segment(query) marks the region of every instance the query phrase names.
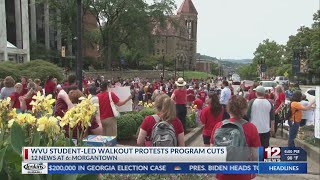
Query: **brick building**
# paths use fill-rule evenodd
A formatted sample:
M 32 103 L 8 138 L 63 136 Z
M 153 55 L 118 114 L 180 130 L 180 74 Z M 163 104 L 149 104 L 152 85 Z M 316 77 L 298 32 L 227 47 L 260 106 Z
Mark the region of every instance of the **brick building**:
M 154 29 L 152 33 L 155 38 L 154 43 L 154 47 L 152 53 L 153 55 L 164 56 L 168 57 L 174 61 L 177 70 L 187 69 L 190 70 L 196 70 L 196 61 L 197 39 L 197 33 L 198 13 L 194 5 L 191 0 L 184 0 L 177 12 L 177 14 L 171 17 L 166 23 L 166 27 L 161 29 L 159 24 L 156 24 Z

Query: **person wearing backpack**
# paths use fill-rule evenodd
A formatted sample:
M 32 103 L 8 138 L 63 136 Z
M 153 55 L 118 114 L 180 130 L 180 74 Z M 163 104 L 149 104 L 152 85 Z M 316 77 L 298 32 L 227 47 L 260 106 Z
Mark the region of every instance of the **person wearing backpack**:
M 227 106 L 227 110 L 230 115 L 230 119 L 225 120 L 221 122 L 217 123 L 213 129 L 210 141 L 211 146 L 222 146 L 227 147 L 227 151 L 229 152 L 228 149 L 234 150 L 227 159 L 231 160 L 239 158 L 238 159 L 239 162 L 243 157 L 247 158 L 241 161 L 257 160 L 258 156 L 257 148 L 261 145 L 259 136 L 258 131 L 254 124 L 246 121 L 241 118 L 246 114 L 248 106 L 247 101 L 244 97 L 240 96 L 232 96 L 229 101 Z M 256 176 L 253 174 L 217 174 L 217 179 L 222 180 L 250 180 Z M 248 146 L 251 151 L 246 154 L 247 156 L 245 157 L 241 150 L 248 150 Z
M 210 139 L 213 128 L 218 122 L 221 122 L 224 114 L 224 109 L 222 105 L 220 104 L 218 95 L 214 93 L 209 95 L 210 100 L 209 104 L 210 105 L 206 107 L 201 111 L 200 118 L 201 121 L 204 126 L 203 131 L 203 141 L 205 146 L 210 146 Z
M 142 122 L 137 140 L 137 145 L 142 146 L 185 146 L 184 137 L 184 131 L 183 126 L 180 120 L 176 116 L 176 108 L 175 103 L 167 94 L 162 94 L 156 97 L 155 104 L 155 108 L 157 112 L 155 115 L 147 116 Z M 164 141 L 160 140 L 163 139 Z
M 308 106 L 304 107 L 300 102 L 302 97 L 302 93 L 299 91 L 295 91 L 292 96 L 290 105 L 291 107 L 291 118 L 288 120 L 291 121 L 290 125 L 288 143 L 288 147 L 295 147 L 294 139 L 295 139 L 298 133 L 300 125 L 300 123 L 302 119 L 302 111 L 307 111 L 313 109 L 313 104 L 314 106 L 315 101 L 310 103 Z

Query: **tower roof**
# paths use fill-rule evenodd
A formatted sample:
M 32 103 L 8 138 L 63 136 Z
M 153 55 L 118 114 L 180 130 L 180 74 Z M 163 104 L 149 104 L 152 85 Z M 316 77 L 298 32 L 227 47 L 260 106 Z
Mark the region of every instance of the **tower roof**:
M 177 14 L 187 13 L 190 14 L 198 14 L 198 13 L 192 1 L 193 0 L 184 0 L 179 9 L 178 10 Z

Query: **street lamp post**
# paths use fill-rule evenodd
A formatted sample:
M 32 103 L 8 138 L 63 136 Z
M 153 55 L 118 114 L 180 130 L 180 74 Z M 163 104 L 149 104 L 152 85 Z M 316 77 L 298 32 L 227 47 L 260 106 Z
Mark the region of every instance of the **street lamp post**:
M 186 60 L 184 58 L 182 62 L 183 66 L 183 79 L 185 75 L 185 64 Z
M 175 57 L 175 75 L 174 76 L 176 81 L 176 77 L 177 65 L 177 57 Z
M 82 57 L 82 2 L 81 0 L 77 0 L 77 74 L 77 81 L 79 90 L 82 90 L 82 70 L 83 66 Z
M 164 80 L 165 67 L 165 57 L 163 54 L 162 61 L 163 65 L 162 66 L 162 76 Z

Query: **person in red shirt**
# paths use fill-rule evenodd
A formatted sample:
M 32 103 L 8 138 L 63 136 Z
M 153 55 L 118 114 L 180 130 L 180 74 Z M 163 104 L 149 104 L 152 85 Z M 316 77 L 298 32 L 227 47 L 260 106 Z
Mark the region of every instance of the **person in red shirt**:
M 189 106 L 192 104 L 195 99 L 195 92 L 192 86 L 190 86 L 187 91 L 187 102 Z
M 249 94 L 247 98 L 248 98 L 248 101 L 252 101 L 250 100 L 257 98 L 255 90 L 256 87 L 253 88 L 252 86 L 249 91 Z
M 278 126 L 281 121 L 279 114 L 279 112 L 283 106 L 284 105 L 285 105 L 286 96 L 284 92 L 283 87 L 281 85 L 277 85 L 279 86 L 276 86 L 275 91 L 275 108 L 274 106 L 275 112 L 275 125 L 274 134 L 271 136 L 276 137 L 276 133 L 278 128 Z
M 21 78 L 22 90 L 21 95 L 24 95 L 28 93 L 28 89 L 27 86 L 28 82 L 27 81 L 27 77 L 23 76 Z
M 11 100 L 10 104 L 10 108 L 16 108 L 17 113 L 23 112 L 21 110 L 20 98 L 22 95 L 22 91 L 23 85 L 20 83 L 16 83 L 14 87 L 15 91 L 10 95 Z
M 196 105 L 197 106 L 197 110 L 202 110 L 203 106 L 203 101 L 200 99 L 198 98 L 193 101 L 193 105 Z
M 53 80 L 53 76 L 49 76 L 47 81 L 46 82 L 45 87 L 44 85 L 45 92 L 46 97 L 47 95 L 52 94 L 54 97 L 56 86 L 56 85 Z
M 201 88 L 200 92 L 198 94 L 199 100 L 200 98 L 203 102 L 204 103 L 205 103 L 207 95 L 207 94 L 204 90 L 204 88 Z
M 109 97 L 111 96 L 112 100 L 116 106 L 121 106 L 127 103 L 132 97 L 131 95 L 126 99 L 122 101 L 119 98 L 116 94 L 112 92 L 108 92 L 109 84 L 109 82 L 105 81 L 101 83 L 101 91 L 97 96 L 99 100 L 100 119 L 103 127 L 103 135 L 106 136 L 117 136 L 117 124 L 116 119 L 114 116 L 111 106 L 111 102 Z
M 209 101 L 209 106 L 205 107 L 202 111 L 200 115 L 200 119 L 203 125 L 204 125 L 203 132 L 203 137 L 204 145 L 207 147 L 211 146 L 210 145 L 210 139 L 212 132 L 213 128 L 217 123 L 222 121 L 224 110 L 223 106 L 220 104 L 219 99 L 217 94 L 214 93 L 209 95 L 210 100 Z
M 200 120 L 200 116 L 203 106 L 204 103 L 203 102 L 201 99 L 198 98 L 194 100 L 193 105 L 196 105 L 196 122 L 199 127 L 201 124 L 202 124 Z
M 55 109 L 54 114 L 55 116 L 59 116 L 62 118 L 66 112 L 74 106 L 70 99 L 68 94 L 69 92 L 69 91 L 78 89 L 76 85 L 76 78 L 74 75 L 70 75 L 69 77 L 68 75 L 68 80 L 67 82 L 68 86 L 64 86 L 63 88 L 59 87 L 61 88 L 57 94 L 55 105 Z
M 142 146 L 150 146 L 152 145 L 151 141 L 152 141 L 151 137 L 153 128 L 156 123 L 156 121 L 155 117 L 158 118 L 163 121 L 166 121 L 172 124 L 174 128 L 176 135 L 178 143 L 178 146 L 185 146 L 184 137 L 184 131 L 183 126 L 181 122 L 176 116 L 176 110 L 174 101 L 167 95 L 166 94 L 162 94 L 157 97 L 155 103 L 155 107 L 157 112 L 156 115 L 150 116 L 145 117 L 140 127 L 139 135 L 138 136 L 137 141 L 137 145 Z
M 32 110 L 32 105 L 30 105 L 31 101 L 33 100 L 33 96 L 37 94 L 36 87 L 35 83 L 33 82 L 29 82 L 27 86 L 28 90 L 28 93 L 26 95 L 22 96 L 20 96 L 21 108 L 22 111 L 27 111 L 31 112 Z
M 175 89 L 171 97 L 175 102 L 176 104 L 177 117 L 180 119 L 183 125 L 183 128 L 186 129 L 186 120 L 187 110 L 186 106 L 187 102 L 187 91 L 185 87 L 186 83 L 183 78 L 178 78 L 178 79 L 175 83 L 177 87 L 177 89 Z
M 241 96 L 232 96 L 228 103 L 227 108 L 227 110 L 230 115 L 230 121 L 233 122 L 241 120 L 242 118 L 246 113 L 248 106 L 246 99 Z M 261 145 L 259 135 L 257 129 L 254 124 L 248 122 L 244 124 L 243 123 L 243 128 L 246 139 L 246 144 L 247 142 L 248 147 L 251 147 L 252 159 L 256 159 L 258 158 L 257 149 Z M 218 180 L 250 180 L 256 175 L 252 174 L 217 174 L 216 176 Z M 210 141 L 212 147 L 213 145 L 214 147 L 214 135 L 217 129 L 218 129 L 222 126 L 222 122 L 218 122 L 213 129 Z

